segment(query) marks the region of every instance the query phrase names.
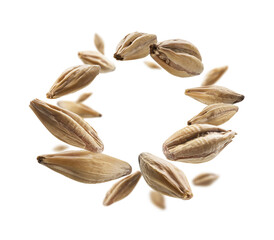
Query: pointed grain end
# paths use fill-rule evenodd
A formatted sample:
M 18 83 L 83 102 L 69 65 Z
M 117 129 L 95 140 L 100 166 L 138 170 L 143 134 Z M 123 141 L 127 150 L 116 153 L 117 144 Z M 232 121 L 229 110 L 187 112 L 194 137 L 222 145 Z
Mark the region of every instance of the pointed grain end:
M 121 55 L 115 53 L 114 56 L 115 59 L 117 60 L 121 60 L 122 62 L 123 58 L 122 59 Z
M 48 92 L 46 95 L 47 98 L 50 99 L 54 99 L 54 95 L 52 93 Z
M 81 58 L 82 56 L 82 52 L 78 52 L 78 57 Z
M 124 176 L 126 176 L 132 173 L 132 168 L 130 164 L 127 165 L 129 165 L 127 171 L 126 171 Z
M 111 205 L 111 203 L 106 201 L 105 199 L 103 202 L 104 207 L 105 206 L 107 206 Z
M 193 197 L 193 193 L 191 192 L 186 192 L 183 197 L 184 200 L 189 200 Z
M 43 164 L 44 157 L 40 156 L 37 157 L 38 163 Z
M 242 95 L 233 103 L 237 103 L 243 101 L 245 97 L 246 96 Z

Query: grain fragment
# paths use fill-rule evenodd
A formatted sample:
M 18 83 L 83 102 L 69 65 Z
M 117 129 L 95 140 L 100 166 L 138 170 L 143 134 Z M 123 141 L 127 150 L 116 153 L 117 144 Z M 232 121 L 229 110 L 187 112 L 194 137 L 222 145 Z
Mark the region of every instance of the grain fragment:
M 147 66 L 152 69 L 160 69 L 162 68 L 158 65 L 152 62 L 148 61 L 144 61 L 144 62 L 146 65 Z
M 95 32 L 94 39 L 94 43 L 97 50 L 102 54 L 104 54 L 104 42 L 102 38 L 96 33 Z
M 91 65 L 96 65 L 100 66 L 100 73 L 104 73 L 111 72 L 115 70 L 115 65 L 102 54 L 100 52 L 92 51 L 80 51 L 82 52 L 78 52 L 79 59 L 80 58 L 83 62 L 83 63 Z
M 215 68 L 208 72 L 205 77 L 203 83 L 202 82 L 201 86 L 206 86 L 215 84 L 222 76 L 227 70 L 228 68 L 228 66 L 222 66 L 224 67 Z
M 67 145 L 58 145 L 54 147 L 53 150 L 54 151 L 56 151 L 57 152 L 66 150 L 68 147 Z
M 161 209 L 165 209 L 166 208 L 165 204 L 165 200 L 164 196 L 160 193 L 156 191 L 150 191 L 150 198 L 152 203 L 156 206 Z
M 219 177 L 218 175 L 211 173 L 203 173 L 197 176 L 193 179 L 193 184 L 199 186 L 208 186 L 210 185 L 218 179 Z
M 101 117 L 102 115 L 102 114 L 89 107 L 88 106 L 81 103 L 69 101 L 59 101 L 58 100 L 57 105 L 78 115 L 82 117 L 83 118 L 90 118 Z
M 83 102 L 89 98 L 92 94 L 91 92 L 87 92 L 89 93 L 84 93 L 79 96 L 79 98 L 75 101 L 78 102 Z

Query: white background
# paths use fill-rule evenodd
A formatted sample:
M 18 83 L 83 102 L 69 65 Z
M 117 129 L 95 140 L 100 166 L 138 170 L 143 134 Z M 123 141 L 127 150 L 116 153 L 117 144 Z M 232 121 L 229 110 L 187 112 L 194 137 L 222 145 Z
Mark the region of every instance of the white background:
M 1 70 L 1 162 L 0 239 L 82 239 L 223 239 L 273 239 L 273 179 L 273 52 L 273 8 L 270 1 L 117 1 L 1 1 L 0 8 L 1 36 L 0 52 Z M 102 118 L 87 120 L 98 132 L 105 145 L 105 153 L 129 162 L 134 171 L 138 170 L 138 155 L 146 150 L 162 158 L 161 144 L 174 132 L 186 126 L 186 121 L 204 109 L 204 105 L 184 95 L 184 89 L 200 85 L 206 72 L 216 67 L 228 65 L 229 69 L 218 84 L 245 95 L 244 101 L 238 104 L 239 112 L 221 127 L 235 131 L 239 134 L 215 159 L 207 163 L 195 165 L 183 163 L 174 163 L 184 171 L 190 182 L 200 172 L 213 172 L 221 176 L 210 188 L 192 187 L 194 198 L 188 201 L 166 197 L 167 209 L 162 211 L 153 206 L 149 199 L 149 188 L 142 178 L 136 188 L 127 198 L 108 207 L 101 205 L 105 194 L 115 181 L 95 185 L 83 184 L 64 177 L 37 163 L 36 157 L 41 154 L 52 153 L 52 148 L 61 142 L 49 133 L 36 117 L 28 106 L 32 99 L 37 98 L 55 104 L 55 100 L 46 99 L 45 94 L 60 74 L 67 68 L 81 63 L 76 52 L 83 50 L 94 50 L 93 36 L 96 31 L 104 40 L 106 56 L 116 64 L 115 72 L 100 75 L 87 87 L 79 92 L 62 97 L 61 100 L 76 100 L 80 93 L 92 91 L 94 95 L 85 103 L 104 114 Z M 188 40 L 197 46 L 201 53 L 205 69 L 200 76 L 185 79 L 172 76 L 164 70 L 153 70 L 146 67 L 143 59 L 119 63 L 112 57 L 119 41 L 127 34 L 135 31 L 155 33 L 160 41 L 176 38 Z

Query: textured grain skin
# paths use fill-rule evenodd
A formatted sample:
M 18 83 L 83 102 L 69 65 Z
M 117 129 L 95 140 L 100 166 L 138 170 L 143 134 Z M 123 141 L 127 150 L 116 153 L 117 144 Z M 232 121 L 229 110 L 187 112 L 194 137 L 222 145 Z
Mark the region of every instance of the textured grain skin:
M 114 203 L 123 199 L 129 195 L 133 190 L 141 177 L 141 172 L 139 171 L 136 172 L 128 176 L 114 184 L 110 190 L 107 193 L 103 202 L 103 205 L 108 206 Z
M 215 84 L 222 76 L 227 70 L 228 68 L 228 66 L 222 66 L 224 67 L 215 68 L 208 72 L 205 77 L 203 82 L 202 82 L 201 86 L 206 86 Z
M 235 115 L 238 110 L 238 107 L 232 104 L 231 104 L 215 103 L 217 104 L 213 104 L 209 105 L 203 109 L 200 113 L 188 121 L 188 125 L 197 124 L 205 124 L 220 125 L 226 122 Z
M 97 65 L 81 65 L 73 67 L 72 67 L 65 70 L 61 75 L 55 82 L 47 94 L 46 93 L 47 98 L 51 99 L 55 99 L 68 94 L 71 93 L 75 92 L 85 87 L 90 84 L 99 73 L 101 68 Z
M 38 99 L 34 99 L 34 100 L 30 102 L 30 107 L 39 119 L 43 124 L 49 131 L 49 132 L 62 141 L 71 145 L 88 150 L 92 152 L 102 152 L 104 147 L 103 143 L 99 138 L 96 131 L 86 122 L 80 116 L 65 109 L 49 104 Z
M 175 166 L 169 162 L 153 155 L 149 153 L 141 153 L 139 156 L 139 164 L 142 175 L 149 186 L 156 191 L 168 196 L 179 198 L 186 200 L 191 199 L 193 195 L 190 186 L 186 177 L 182 171 Z
M 149 56 L 150 49 L 150 45 L 156 43 L 157 39 L 156 35 L 152 34 L 142 33 L 138 32 L 134 32 L 125 36 L 119 43 L 117 47 L 115 52 L 114 57 L 117 60 L 133 60 L 146 57 L 148 54 Z
M 185 90 L 185 95 L 189 96 L 203 103 L 208 105 L 216 103 L 223 103 L 232 104 L 240 102 L 244 99 L 244 95 L 240 94 L 237 93 L 227 88 L 219 86 L 213 85 L 209 86 L 205 86 L 188 89 Z
M 198 75 L 203 71 L 203 67 L 202 60 L 200 53 L 196 47 L 192 44 L 184 40 L 178 39 L 174 39 L 170 40 L 167 40 L 150 46 L 150 54 L 153 59 L 162 67 L 167 71 L 173 75 L 180 77 L 189 77 L 193 76 Z
M 93 109 L 89 107 L 88 106 L 78 102 L 66 101 L 59 101 L 58 100 L 57 105 L 80 116 L 84 118 L 91 118 L 100 117 L 103 115 Z
M 128 163 L 113 157 L 100 153 L 94 153 L 87 151 L 67 151 L 62 153 L 54 154 L 50 154 L 38 156 L 37 159 L 39 163 L 67 177 L 80 182 L 87 183 L 100 183 L 105 182 L 119 178 L 126 175 L 130 174 L 132 169 Z
M 201 163 L 209 161 L 216 157 L 232 140 L 236 134 L 235 132 L 231 131 L 227 131 L 212 125 L 206 124 L 195 124 L 186 127 L 176 132 L 164 142 L 163 147 L 163 151 L 167 159 L 177 161 L 189 163 Z
M 100 67 L 100 73 L 104 73 L 111 72 L 115 70 L 115 65 L 102 54 L 100 52 L 92 51 L 81 51 L 77 53 L 79 57 L 83 62 L 83 63 L 91 65 L 99 65 Z

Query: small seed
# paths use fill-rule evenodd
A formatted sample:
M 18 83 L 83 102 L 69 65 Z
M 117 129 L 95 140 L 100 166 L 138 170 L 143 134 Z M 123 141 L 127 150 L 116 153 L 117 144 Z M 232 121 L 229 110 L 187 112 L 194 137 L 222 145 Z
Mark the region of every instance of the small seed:
M 134 32 L 125 36 L 119 43 L 116 49 L 116 53 L 114 54 L 114 58 L 117 60 L 132 60 L 146 57 L 149 53 L 149 46 L 157 42 L 157 38 L 156 35 L 152 34 L 142 33 L 138 32 Z
M 195 124 L 186 127 L 176 132 L 164 142 L 163 147 L 163 151 L 167 159 L 177 161 L 191 163 L 202 163 L 211 160 L 219 154 L 232 140 L 236 134 L 236 133 L 231 130 L 227 131 L 212 125 L 206 124 Z
M 244 99 L 244 96 L 224 87 L 213 85 L 209 86 L 205 86 L 188 89 L 185 90 L 185 94 L 203 103 L 208 105 L 216 103 L 223 103 L 232 104 L 240 102 Z
M 37 157 L 38 162 L 43 165 L 65 176 L 77 181 L 85 183 L 101 183 L 120 178 L 121 177 L 130 174 L 132 169 L 128 163 L 113 157 L 104 154 L 98 153 L 92 153 L 88 151 L 68 151 L 55 154 L 42 155 Z
M 215 84 L 222 76 L 227 70 L 228 68 L 228 66 L 222 66 L 224 67 L 215 68 L 208 72 L 206 75 L 202 84 L 202 86 L 206 86 Z
M 104 42 L 102 38 L 96 33 L 95 32 L 94 39 L 94 43 L 96 48 L 100 53 L 104 54 Z
M 166 208 L 165 204 L 165 200 L 164 196 L 160 193 L 156 191 L 150 191 L 150 198 L 152 203 L 156 206 L 161 209 L 165 209 Z
M 141 176 L 141 172 L 139 171 L 136 172 L 126 177 L 113 185 L 112 187 L 107 193 L 103 202 L 103 205 L 108 206 L 114 203 L 123 199 L 129 195 L 133 190 L 137 184 Z
M 219 176 L 215 174 L 211 173 L 205 173 L 201 174 L 197 176 L 193 179 L 193 184 L 199 186 L 208 186 L 210 185 L 219 178 Z
M 232 104 L 229 104 L 217 103 L 215 104 L 209 105 L 203 109 L 200 113 L 188 121 L 188 125 L 197 124 L 205 124 L 220 125 L 224 123 L 230 119 L 231 117 L 235 115 L 238 110 L 238 107 Z
M 80 95 L 76 102 L 83 102 L 89 98 L 92 94 L 91 92 L 87 93 L 84 93 Z
M 199 75 L 203 70 L 202 58 L 197 48 L 191 43 L 184 40 L 178 39 L 172 39 L 174 40 L 169 40 L 161 42 L 156 44 L 152 44 L 150 47 L 150 54 L 153 59 L 162 67 L 168 72 L 175 76 L 182 77 L 189 77 Z
M 110 61 L 102 54 L 100 52 L 92 51 L 82 51 L 78 53 L 79 58 L 86 64 L 94 65 L 98 65 L 101 67 L 100 72 L 101 73 L 105 73 L 110 72 L 115 70 L 115 65 Z
M 81 66 L 72 67 L 64 71 L 61 75 L 56 81 L 53 85 L 48 93 L 46 94 L 47 98 L 51 99 L 55 99 L 65 95 L 71 93 L 75 92 L 85 87 L 93 81 L 95 77 L 99 74 L 100 68 L 100 66 L 94 65 L 93 66 L 87 65 L 79 65 Z
M 179 198 L 186 200 L 191 199 L 193 195 L 190 186 L 186 177 L 182 171 L 175 166 L 169 162 L 155 156 L 149 153 L 141 153 L 139 156 L 139 161 L 140 169 L 145 180 L 150 187 L 156 191 L 168 196 Z
M 149 68 L 154 69 L 160 69 L 162 68 L 158 65 L 152 62 L 148 61 L 144 61 L 144 62 Z
M 44 102 L 38 99 L 34 99 L 34 100 L 30 102 L 30 107 L 39 119 L 43 124 L 49 131 L 49 132 L 62 141 L 68 144 L 94 152 L 102 152 L 104 147 L 103 143 L 99 138 L 96 131 L 86 122 L 79 116 L 69 111 L 50 104 Z
M 67 145 L 58 145 L 54 147 L 53 150 L 54 151 L 56 151 L 57 152 L 66 150 L 68 147 Z
M 69 101 L 59 101 L 58 100 L 57 105 L 78 115 L 84 118 L 89 118 L 100 117 L 103 115 L 98 112 L 87 106 L 81 103 Z

